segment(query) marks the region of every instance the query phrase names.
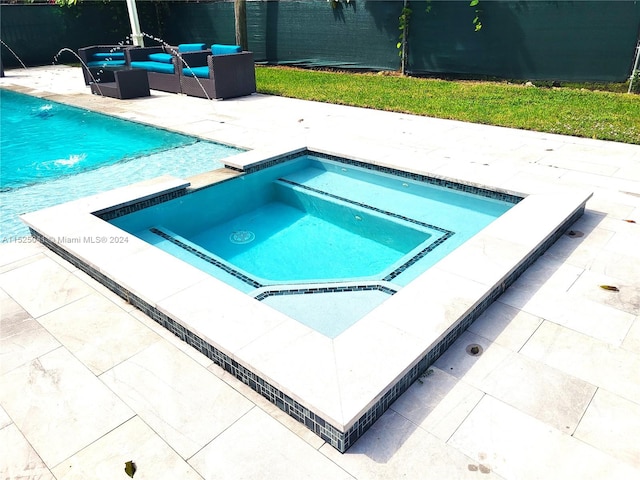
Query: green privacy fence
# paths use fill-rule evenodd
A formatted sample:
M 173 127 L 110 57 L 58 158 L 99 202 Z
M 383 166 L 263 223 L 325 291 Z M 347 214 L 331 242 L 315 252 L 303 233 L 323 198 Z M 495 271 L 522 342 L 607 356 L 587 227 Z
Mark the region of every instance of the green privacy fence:
M 640 0 L 575 1 L 549 0 L 481 0 L 479 5 L 483 28 L 475 33 L 472 21 L 476 13 L 467 0 L 416 0 L 407 2 L 411 12 L 407 42 L 407 72 L 416 75 L 442 75 L 574 81 L 623 81 L 629 78 L 640 29 Z M 247 0 L 247 26 L 249 46 L 258 62 L 313 67 L 328 67 L 367 70 L 399 70 L 400 58 L 396 46 L 400 32 L 398 19 L 403 7 L 403 0 L 343 0 L 335 5 L 323 0 Z M 43 4 L 20 4 L 4 2 L 0 5 L 1 39 L 28 65 L 51 64 L 61 47 L 76 49 L 87 45 L 125 42 L 130 31 L 125 1 L 85 2 L 69 9 Z M 235 43 L 233 1 L 179 1 L 137 0 L 141 28 L 144 32 L 172 44 L 187 42 Z M 6 67 L 20 65 L 11 53 L 2 45 L 2 59 Z M 60 56 L 62 62 L 73 61 L 69 56 Z M 146 45 L 157 43 L 147 38 Z
M 7 48 L 11 49 L 27 66 L 52 64 L 59 50 L 66 47 L 76 51 L 80 47 L 93 44 L 116 41 L 125 37 L 129 31 L 126 14 L 126 5 L 122 2 L 109 6 L 96 2 L 74 8 L 61 8 L 54 5 L 22 4 L 0 4 L 0 37 L 6 45 L 2 45 L 2 60 L 5 67 L 20 66 L 19 62 Z M 60 57 L 62 61 L 70 62 L 74 59 L 67 53 Z
M 409 38 L 409 66 L 413 72 L 447 72 L 472 75 L 490 75 L 504 78 L 537 79 L 623 81 L 629 78 L 640 27 L 640 1 L 489 1 L 483 0 L 481 16 L 483 27 L 478 33 L 470 27 L 474 13 L 467 2 L 434 2 L 428 15 L 422 8 L 415 8 Z

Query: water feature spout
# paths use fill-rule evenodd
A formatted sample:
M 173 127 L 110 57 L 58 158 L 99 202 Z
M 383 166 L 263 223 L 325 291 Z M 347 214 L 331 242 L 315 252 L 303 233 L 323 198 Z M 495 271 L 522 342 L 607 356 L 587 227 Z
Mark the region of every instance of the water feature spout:
M 26 66 L 20 58 L 4 41 L 0 40 L 0 43 L 14 56 L 25 70 L 28 68 Z M 4 77 L 4 67 L 0 57 L 0 66 L 1 72 L 0 76 Z

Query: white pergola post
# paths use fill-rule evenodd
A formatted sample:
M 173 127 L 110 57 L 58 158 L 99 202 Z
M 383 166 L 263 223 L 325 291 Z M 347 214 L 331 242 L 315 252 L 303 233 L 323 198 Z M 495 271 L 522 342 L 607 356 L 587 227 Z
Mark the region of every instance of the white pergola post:
M 126 0 L 132 33 L 132 41 L 135 46 L 144 46 L 143 36 L 141 32 L 139 22 L 137 10 L 135 0 Z

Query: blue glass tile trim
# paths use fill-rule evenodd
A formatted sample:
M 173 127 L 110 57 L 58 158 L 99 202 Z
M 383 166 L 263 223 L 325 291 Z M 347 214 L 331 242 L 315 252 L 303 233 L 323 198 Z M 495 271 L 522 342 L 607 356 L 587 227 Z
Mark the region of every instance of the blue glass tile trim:
M 386 276 L 381 280 L 391 281 L 436 248 L 453 236 L 455 232 L 433 225 L 422 222 L 415 219 L 384 210 L 370 205 L 359 202 L 292 181 L 282 178 L 278 181 L 310 191 L 320 195 L 325 196 L 366 209 L 371 210 L 384 215 L 399 219 L 431 229 L 445 234 L 436 241 L 429 245 Z
M 381 285 L 333 285 L 335 286 L 312 287 L 307 287 L 265 291 L 254 297 L 257 300 L 261 301 L 272 296 L 316 294 L 321 293 L 338 293 L 364 291 L 379 291 L 389 295 L 394 295 L 397 291 L 391 288 Z
M 395 218 L 443 233 L 443 236 L 429 245 L 380 280 L 390 281 L 397 277 L 436 248 L 453 236 L 455 232 L 408 217 L 391 212 L 311 187 L 286 179 L 279 179 L 281 182 L 350 204 L 388 216 Z M 257 280 L 233 268 L 233 266 L 219 261 L 219 260 L 203 251 L 195 248 L 154 227 L 148 230 L 179 247 L 217 267 L 242 281 L 247 284 L 255 288 L 266 286 Z
M 383 166 L 376 165 L 361 161 L 308 150 L 302 152 L 288 155 L 272 159 L 250 167 L 243 171 L 247 173 L 252 173 L 294 159 L 307 155 L 329 160 L 366 169 L 390 174 L 405 178 L 482 196 L 515 204 L 521 201 L 523 197 L 507 193 L 492 190 L 443 179 L 436 178 Z
M 317 157 L 359 167 L 370 170 L 386 173 L 405 178 L 443 187 L 474 194 L 515 204 L 524 198 L 515 195 L 451 181 L 405 171 L 389 167 L 376 165 L 362 161 L 339 157 L 328 154 L 309 151 L 306 154 Z
M 434 225 L 428 224 L 409 217 L 408 217 L 384 210 L 370 205 L 359 202 L 334 194 L 286 179 L 280 178 L 278 181 L 297 187 L 331 198 L 338 200 L 383 214 L 387 216 L 393 217 L 428 228 L 445 233 L 449 233 L 453 234 L 453 232 Z
M 453 232 L 451 232 L 446 234 L 442 237 L 429 245 L 424 249 L 419 252 L 413 257 L 386 276 L 385 276 L 383 280 L 390 281 L 397 277 L 397 276 L 401 274 L 414 264 L 423 258 L 437 247 L 441 245 L 453 235 Z
M 311 151 L 307 151 L 283 156 L 269 160 L 243 170 L 228 165 L 224 167 L 239 172 L 252 173 L 307 155 L 351 165 L 370 170 L 392 174 L 397 176 L 479 195 L 516 204 L 523 199 L 519 196 L 459 183 L 395 169 L 389 167 L 379 166 L 356 160 Z M 105 221 L 109 221 L 124 215 L 180 197 L 198 190 L 185 188 L 170 192 L 124 206 L 118 207 L 112 207 L 92 213 Z M 201 188 L 208 188 L 213 185 L 209 185 Z
M 237 171 L 242 171 L 248 174 L 263 170 L 271 167 L 291 160 L 296 159 L 307 154 L 306 150 L 301 152 L 298 152 L 266 160 L 255 165 L 250 166 L 244 169 L 240 169 L 226 165 L 225 166 L 226 168 L 230 168 Z
M 174 237 L 156 228 L 151 228 L 149 231 L 161 237 L 179 247 L 202 259 L 239 279 L 255 288 L 259 288 L 263 286 L 262 284 L 250 277 L 249 277 L 234 269 L 230 266 L 223 263 L 213 257 L 202 251 L 198 250 Z
M 146 302 L 65 250 L 59 245 L 30 228 L 32 236 L 53 251 L 101 283 L 203 354 L 311 430 L 339 451 L 343 453 L 358 440 L 400 395 L 433 364 L 478 317 L 533 263 L 584 213 L 584 205 L 548 236 L 546 240 L 515 268 L 505 281 L 495 286 L 466 316 L 462 318 L 446 332 L 443 338 L 422 357 L 418 359 L 405 375 L 385 392 L 347 431 L 341 431 L 242 365 Z
M 183 196 L 187 193 L 186 188 L 183 188 L 149 198 L 142 201 L 132 203 L 124 206 L 116 207 L 111 207 L 93 212 L 94 215 L 105 221 L 109 221 L 124 215 L 131 213 Z

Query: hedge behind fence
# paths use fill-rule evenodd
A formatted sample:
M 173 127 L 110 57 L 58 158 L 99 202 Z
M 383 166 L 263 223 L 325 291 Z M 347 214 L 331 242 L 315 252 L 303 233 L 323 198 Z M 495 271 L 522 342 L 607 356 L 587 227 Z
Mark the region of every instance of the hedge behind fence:
M 467 0 L 431 0 L 428 14 L 426 0 L 408 2 L 412 12 L 409 25 L 407 72 L 414 74 L 484 76 L 504 78 L 588 81 L 625 81 L 630 75 L 640 28 L 640 2 L 635 0 L 573 1 L 515 0 L 480 0 L 482 29 L 475 33 L 472 20 L 476 13 Z M 339 3 L 335 9 L 325 0 L 249 1 L 247 7 L 249 46 L 258 62 L 316 67 L 330 67 L 375 70 L 399 70 L 400 60 L 396 46 L 400 32 L 398 19 L 404 2 L 398 0 L 355 0 Z M 129 26 L 125 0 L 113 0 L 107 4 L 86 1 L 78 6 L 67 9 L 51 5 L 2 4 L 0 8 L 1 38 L 28 65 L 52 64 L 59 50 L 65 47 L 75 50 L 86 45 L 126 42 Z M 235 43 L 233 3 L 226 1 L 137 1 L 141 30 L 170 44 L 188 42 Z M 2 58 L 5 66 L 19 66 L 18 62 L 3 45 Z M 60 56 L 61 63 L 74 61 L 70 53 Z M 147 45 L 157 44 L 150 39 L 145 39 Z

